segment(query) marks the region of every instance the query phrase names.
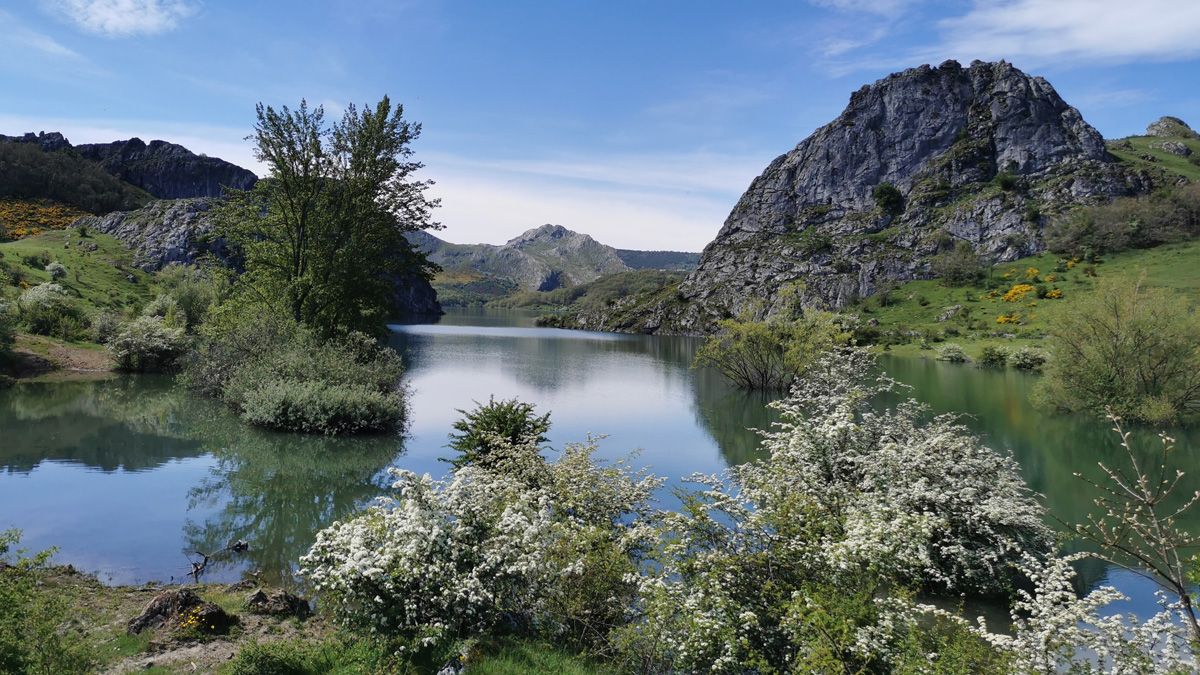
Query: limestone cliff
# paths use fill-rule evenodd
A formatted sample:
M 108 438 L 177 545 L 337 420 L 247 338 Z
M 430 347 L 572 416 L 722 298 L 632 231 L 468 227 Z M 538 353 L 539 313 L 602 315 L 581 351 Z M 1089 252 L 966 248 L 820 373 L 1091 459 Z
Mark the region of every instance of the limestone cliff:
M 1008 63 L 975 62 L 968 68 L 950 60 L 937 67 L 923 66 L 894 74 L 854 92 L 843 114 L 773 161 L 751 184 L 670 302 L 644 309 L 642 324 L 624 329 L 698 334 L 710 330 L 717 319 L 748 311 L 763 317 L 783 308 L 785 286 L 796 291 L 804 307 L 839 308 L 875 292 L 882 282 L 928 277 L 931 258 L 963 241 L 989 261 L 1007 261 L 1042 250 L 1042 230 L 1049 217 L 1080 203 L 1099 202 L 1149 189 L 1151 178 L 1116 161 L 1105 149 L 1104 139 L 1043 79 L 1025 74 Z
M 141 188 L 160 199 L 170 199 L 220 196 L 224 188 L 249 189 L 257 180 L 257 176 L 250 171 L 218 158 L 195 154 L 183 146 L 154 139 L 148 144 L 137 138 L 127 140 L 104 144 L 87 144 L 75 146 L 75 150 L 85 158 L 95 161 L 112 174 L 125 181 Z

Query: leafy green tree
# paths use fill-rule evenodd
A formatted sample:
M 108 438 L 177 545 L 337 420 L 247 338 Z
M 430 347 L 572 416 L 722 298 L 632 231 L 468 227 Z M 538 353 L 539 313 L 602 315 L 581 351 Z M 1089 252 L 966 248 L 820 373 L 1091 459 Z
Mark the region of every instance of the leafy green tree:
M 516 398 L 498 401 L 492 396 L 486 404 L 477 403 L 472 411 L 457 410 L 464 416 L 452 425 L 457 433 L 450 433 L 450 446 L 461 454 L 450 462 L 457 468 L 470 464 L 486 464 L 496 451 L 505 447 L 530 444 L 539 445 L 548 441 L 546 434 L 550 428 L 549 413 L 540 416 L 536 415 L 534 405 L 520 401 Z
M 256 157 L 268 167 L 271 175 L 248 191 L 234 191 L 218 212 L 219 231 L 244 258 L 245 272 L 237 282 L 238 301 L 261 305 L 323 331 L 356 330 L 378 334 L 392 309 L 395 276 L 417 273 L 429 276 L 433 267 L 405 240 L 403 233 L 437 226 L 431 220 L 431 211 L 439 203 L 424 194 L 432 181 L 417 180 L 413 175 L 424 165 L 412 159 L 411 143 L 420 135 L 421 126 L 403 119 L 403 106 L 394 106 L 386 96 L 376 106 L 360 109 L 350 104 L 340 122 L 328 124 L 322 107 L 310 108 L 303 100 L 297 110 L 258 105 L 254 139 Z
M 764 321 L 753 321 L 745 319 L 727 319 L 719 322 L 717 334 L 709 338 L 697 351 L 693 366 L 706 366 L 715 368 L 741 388 L 750 389 L 782 390 L 790 387 L 795 378 L 803 374 L 816 357 L 833 346 L 846 343 L 850 337 L 835 320 L 835 315 L 825 312 L 814 312 L 796 319 L 775 318 Z
M 960 240 L 955 242 L 954 248 L 950 251 L 937 255 L 931 262 L 931 269 L 934 274 L 941 279 L 942 283 L 949 286 L 961 286 L 980 282 L 986 274 L 986 267 L 981 259 L 969 242 Z
M 1070 307 L 1056 322 L 1052 336 L 1051 357 L 1038 395 L 1043 401 L 1060 409 L 1104 414 L 1107 410 L 1125 419 L 1163 422 L 1200 409 L 1200 316 L 1185 297 L 1165 289 L 1147 288 L 1141 280 L 1112 279 L 1101 282 L 1093 294 Z

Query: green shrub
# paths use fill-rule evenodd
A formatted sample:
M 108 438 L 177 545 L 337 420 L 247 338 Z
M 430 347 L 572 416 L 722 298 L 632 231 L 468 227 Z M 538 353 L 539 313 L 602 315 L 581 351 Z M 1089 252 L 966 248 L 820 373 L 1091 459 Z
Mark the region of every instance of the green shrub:
M 903 213 L 905 209 L 905 201 L 904 197 L 897 187 L 890 183 L 880 183 L 872 190 L 872 195 L 877 207 L 887 214 L 893 216 L 897 216 Z
M 186 329 L 189 324 L 188 315 L 174 296 L 167 294 L 160 294 L 143 308 L 141 315 L 147 317 L 153 317 L 161 319 L 164 325 L 169 327 Z
M 246 390 L 241 402 L 242 418 L 249 423 L 268 428 L 306 433 L 322 433 L 332 435 L 382 431 L 395 428 L 403 421 L 405 412 L 403 398 L 397 395 L 381 392 L 366 385 L 346 384 L 330 384 L 318 381 L 272 380 Z
M 109 342 L 107 346 L 113 355 L 118 369 L 129 372 L 167 372 L 175 369 L 180 358 L 187 351 L 188 341 L 182 329 L 166 325 L 161 318 L 152 316 L 141 316 L 123 325 L 120 330 Z
M 67 275 L 67 271 L 64 265 L 61 262 L 55 261 L 48 264 L 45 268 L 45 270 L 54 282 L 63 278 Z
M 705 341 L 697 351 L 693 366 L 714 367 L 740 387 L 747 389 L 785 390 L 822 352 L 839 344 L 845 344 L 850 337 L 829 313 L 814 312 L 795 321 L 778 318 L 765 321 L 728 319 L 718 322 L 719 332 Z
M 330 434 L 380 431 L 401 425 L 404 413 L 404 393 L 399 383 L 404 370 L 398 354 L 360 332 L 325 338 L 286 319 L 250 318 L 235 314 L 204 325 L 200 347 L 186 359 L 182 381 L 196 390 L 222 400 L 251 423 L 280 430 Z
M 954 343 L 948 343 L 938 348 L 936 358 L 937 360 L 955 363 L 963 363 L 969 360 L 961 346 Z
M 110 311 L 101 311 L 94 315 L 91 320 L 91 336 L 92 340 L 99 344 L 106 344 L 112 340 L 121 329 L 122 319 L 117 313 Z
M 5 357 L 10 351 L 14 343 L 16 324 L 16 319 L 8 303 L 0 300 L 0 358 Z
M 1142 283 L 1119 279 L 1102 279 L 1093 293 L 1070 305 L 1057 320 L 1052 334 L 1051 358 L 1039 392 L 1042 402 L 1061 409 L 1102 414 L 1110 412 L 1126 419 L 1165 423 L 1200 408 L 1200 316 L 1187 298 L 1172 290 L 1147 288 Z
M 1107 205 L 1079 208 L 1055 220 L 1048 226 L 1045 237 L 1047 246 L 1052 251 L 1082 256 L 1126 250 L 1132 248 L 1144 248 L 1197 236 L 1200 232 L 1200 185 L 1189 186 L 1159 191 L 1143 197 L 1117 199 Z
M 86 335 L 86 320 L 82 311 L 58 283 L 45 283 L 26 289 L 17 302 L 21 321 L 31 333 L 56 337 L 68 340 L 78 339 Z
M 91 646 L 77 628 L 65 599 L 45 587 L 43 581 L 47 571 L 46 565 L 52 550 L 24 558 L 15 547 L 20 540 L 17 531 L 0 531 L 0 642 L 0 673 L 25 674 L 78 673 L 91 672 L 95 664 Z
M 189 332 L 195 331 L 198 326 L 203 323 L 211 309 L 228 295 L 229 287 L 228 280 L 217 271 L 193 266 L 171 264 L 159 271 L 155 276 L 155 281 L 163 293 L 173 298 L 186 321 L 186 327 Z
M 980 282 L 986 275 L 986 267 L 969 242 L 958 240 L 951 251 L 937 255 L 931 260 L 931 270 L 945 285 L 954 286 L 961 286 Z
M 1032 371 L 1040 371 L 1047 360 L 1047 355 L 1043 351 L 1028 347 L 1024 347 L 1015 351 L 1011 357 L 1011 362 L 1014 367 L 1021 370 Z
M 497 448 L 526 444 L 540 445 L 548 440 L 546 434 L 550 428 L 549 413 L 539 416 L 534 414 L 535 406 L 515 399 L 496 401 L 492 396 L 486 405 L 478 403 L 472 411 L 457 410 L 463 417 L 454 423 L 453 427 L 458 433 L 451 433 L 449 446 L 461 454 L 451 461 L 456 468 L 469 464 L 489 465 L 488 459 Z
M 1008 361 L 1009 357 L 1008 351 L 1002 347 L 987 345 L 981 351 L 978 361 L 979 365 L 987 367 L 1000 368 L 1004 367 Z

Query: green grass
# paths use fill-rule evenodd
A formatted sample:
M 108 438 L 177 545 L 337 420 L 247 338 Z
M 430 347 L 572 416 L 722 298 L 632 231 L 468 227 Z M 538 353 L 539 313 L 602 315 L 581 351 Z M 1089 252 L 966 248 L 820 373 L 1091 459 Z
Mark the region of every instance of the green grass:
M 0 264 L 9 274 L 31 286 L 52 280 L 40 260 L 60 261 L 65 267 L 68 275 L 58 281 L 80 304 L 88 314 L 105 309 L 116 310 L 128 307 L 139 307 L 153 298 L 152 275 L 133 266 L 133 254 L 115 238 L 101 234 L 92 234 L 82 239 L 75 229 L 48 232 L 15 241 L 0 243 Z M 18 287 L 0 291 L 10 296 L 20 293 Z M 80 242 L 97 245 L 96 251 L 86 251 Z
M 478 661 L 469 664 L 466 672 L 470 675 L 518 675 L 533 674 L 592 675 L 617 672 L 572 653 L 541 642 L 507 642 L 485 651 Z
M 1194 139 L 1153 137 L 1149 136 L 1136 136 L 1108 142 L 1108 150 L 1123 162 L 1142 168 L 1153 170 L 1157 169 L 1187 177 L 1190 181 L 1200 181 L 1200 166 L 1189 161 L 1194 157 L 1200 156 L 1200 140 Z M 1193 151 L 1191 157 L 1182 157 L 1151 146 L 1160 144 L 1165 141 L 1176 141 L 1184 143 Z M 1149 161 L 1143 158 L 1144 154 L 1154 157 L 1156 161 Z M 1133 150 L 1123 147 L 1125 143 L 1129 143 Z
M 1093 289 L 1098 279 L 1116 277 L 1135 282 L 1144 274 L 1146 284 L 1181 291 L 1200 303 L 1200 240 L 1108 255 L 1094 265 L 1081 261 L 1065 272 L 1056 272 L 1061 257 L 1051 252 L 996 266 L 983 286 L 949 287 L 936 280 L 912 281 L 901 285 L 889 294 L 893 303 L 881 307 L 879 295 L 868 298 L 849 310 L 858 313 L 862 321 L 877 320 L 881 331 L 914 331 L 920 334 L 907 343 L 889 346 L 889 350 L 899 353 L 928 355 L 939 340 L 960 343 L 973 358 L 987 345 L 1014 347 L 1028 345 L 1038 346 L 1064 310 Z M 1033 292 L 1017 303 L 1002 300 L 1003 293 L 1020 283 L 1040 284 L 1063 291 L 1062 299 L 1035 299 Z M 953 305 L 962 305 L 966 313 L 940 323 L 937 318 Z M 997 323 L 999 315 L 1019 314 L 1020 323 Z M 1038 269 L 1040 282 L 1024 279 L 1028 268 Z M 1095 272 L 1094 278 L 1085 272 L 1090 268 Z

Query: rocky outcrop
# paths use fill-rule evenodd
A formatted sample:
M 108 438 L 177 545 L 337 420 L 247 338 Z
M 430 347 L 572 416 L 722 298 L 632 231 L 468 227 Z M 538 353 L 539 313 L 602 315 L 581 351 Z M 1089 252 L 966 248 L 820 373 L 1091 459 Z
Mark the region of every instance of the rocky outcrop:
M 1149 125 L 1146 131 L 1146 136 L 1151 136 L 1169 138 L 1177 138 L 1200 139 L 1200 134 L 1191 129 L 1189 125 L 1179 118 L 1170 116 L 1164 116 Z
M 93 231 L 113 236 L 135 252 L 135 265 L 148 271 L 155 271 L 173 263 L 190 264 L 209 254 L 224 264 L 237 268 L 241 265 L 223 239 L 214 235 L 214 226 L 210 212 L 216 201 L 212 199 L 157 200 L 138 210 L 116 212 L 101 216 L 87 216 L 74 221 L 72 227 L 86 227 Z M 395 311 L 399 314 L 441 314 L 441 309 L 434 290 L 427 279 L 417 274 L 393 277 Z
M 513 282 L 524 290 L 546 291 L 588 282 L 604 275 L 630 270 L 614 249 L 598 242 L 588 235 L 575 232 L 562 226 L 549 224 L 529 230 L 499 246 L 486 244 L 463 245 L 446 242 L 426 232 L 408 234 L 410 242 L 433 262 L 447 270 L 468 270 L 488 276 Z
M 191 264 L 209 252 L 229 263 L 230 254 L 223 240 L 211 238 L 213 224 L 209 216 L 213 200 L 200 199 L 158 200 L 138 210 L 114 212 L 103 216 L 92 216 L 81 218 L 74 223 L 73 227 L 82 227 L 117 238 L 135 253 L 135 264 L 146 271 L 154 271 L 172 263 Z
M 875 292 L 881 283 L 927 277 L 933 257 L 965 241 L 986 261 L 1007 261 L 1043 250 L 1041 232 L 1049 216 L 1078 204 L 1098 202 L 1146 190 L 1149 179 L 1117 162 L 1107 153 L 1103 139 L 1043 78 L 1029 76 L 1005 62 L 961 65 L 949 60 L 938 67 L 923 66 L 889 76 L 852 94 L 843 114 L 773 161 L 751 184 L 704 253 L 696 270 L 680 285 L 677 304 L 647 309 L 647 314 L 660 315 L 660 332 L 702 333 L 711 330 L 716 320 L 733 315 L 766 316 L 793 306 L 839 308 Z
M 195 154 L 183 146 L 160 140 L 153 140 L 148 144 L 136 137 L 128 140 L 104 144 L 87 144 L 75 146 L 75 150 L 84 157 L 96 162 L 115 176 L 140 188 L 161 199 L 171 199 L 205 197 L 219 197 L 225 188 L 250 189 L 258 179 L 254 173 L 218 158 Z
M 72 148 L 70 142 L 60 132 L 45 132 L 43 131 L 36 134 L 32 132 L 28 132 L 20 136 L 12 136 L 0 135 L 0 142 L 19 143 L 33 144 L 38 146 L 42 151 L 49 152 Z

